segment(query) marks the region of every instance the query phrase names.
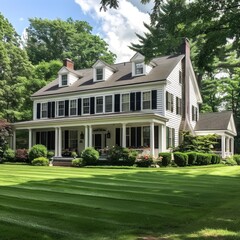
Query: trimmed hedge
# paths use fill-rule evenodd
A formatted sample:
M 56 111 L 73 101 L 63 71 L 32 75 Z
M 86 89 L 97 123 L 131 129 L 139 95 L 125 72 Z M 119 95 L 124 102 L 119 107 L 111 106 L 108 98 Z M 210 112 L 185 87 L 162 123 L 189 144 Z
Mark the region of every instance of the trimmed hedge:
M 86 165 L 96 165 L 97 162 L 99 158 L 99 152 L 93 148 L 91 147 L 89 147 L 84 150 L 83 151 L 81 155 L 81 159 L 82 157 L 84 161 L 85 161 Z
M 209 154 L 212 156 L 211 159 L 211 164 L 219 164 L 221 160 L 221 159 L 220 155 L 214 154 Z
M 177 166 L 183 167 L 188 165 L 188 155 L 184 153 L 180 152 L 174 152 L 174 161 L 176 165 L 177 163 Z
M 29 153 L 29 157 L 30 161 L 31 161 L 37 158 L 42 157 L 47 158 L 47 154 L 48 152 L 46 146 L 40 144 L 36 144 L 38 145 L 34 145 L 30 150 Z
M 164 153 L 159 153 L 159 157 L 161 158 L 162 157 L 161 161 L 161 165 L 163 166 L 167 166 L 171 164 L 171 153 L 167 152 L 162 152 Z
M 43 157 L 38 157 L 40 158 L 35 158 L 34 161 L 33 159 L 31 163 L 33 164 L 31 165 L 38 166 L 49 166 L 49 160 L 47 158 Z
M 212 155 L 211 154 L 203 153 L 197 153 L 197 157 L 196 164 L 199 165 L 207 165 L 211 164 Z
M 239 154 L 235 154 L 234 156 L 233 154 L 233 159 L 236 161 L 237 165 L 240 165 L 240 155 Z
M 188 155 L 188 165 L 196 165 L 197 156 L 197 152 L 189 152 L 185 153 Z
M 15 151 L 9 148 L 9 149 L 6 150 L 3 154 L 3 161 L 6 162 L 14 162 L 15 160 Z
M 75 167 L 82 167 L 86 165 L 86 162 L 82 159 L 84 158 L 75 158 L 77 159 L 73 159 L 72 162 L 72 166 Z

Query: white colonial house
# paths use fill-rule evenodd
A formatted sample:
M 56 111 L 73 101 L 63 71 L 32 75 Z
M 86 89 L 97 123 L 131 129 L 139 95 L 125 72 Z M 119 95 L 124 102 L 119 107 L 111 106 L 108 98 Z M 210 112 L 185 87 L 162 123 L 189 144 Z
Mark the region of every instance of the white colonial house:
M 19 122 L 13 125 L 14 131 L 12 147 L 16 149 L 16 131 L 24 129 L 29 130 L 29 148 L 35 144 L 45 144 L 49 150 L 55 151 L 55 157 L 61 157 L 65 150 L 75 151 L 79 152 L 88 147 L 93 147 L 97 149 L 106 149 L 116 145 L 148 151 L 152 155 L 157 156 L 159 152 L 165 152 L 171 147 L 178 146 L 180 139 L 180 132 L 184 130 L 190 131 L 194 134 L 202 134 L 215 133 L 221 136 L 220 151 L 223 157 L 233 154 L 234 148 L 234 136 L 236 136 L 236 130 L 231 112 L 205 115 L 199 115 L 199 106 L 202 102 L 201 96 L 190 59 L 190 48 L 187 40 L 183 43 L 181 55 L 158 57 L 146 64 L 143 54 L 137 53 L 127 62 L 109 65 L 99 59 L 90 69 L 74 70 L 74 63 L 67 58 L 64 62 L 64 66 L 59 70 L 57 78 L 52 82 L 32 95 L 33 105 L 33 121 Z M 224 124 L 218 124 L 222 121 L 224 115 Z

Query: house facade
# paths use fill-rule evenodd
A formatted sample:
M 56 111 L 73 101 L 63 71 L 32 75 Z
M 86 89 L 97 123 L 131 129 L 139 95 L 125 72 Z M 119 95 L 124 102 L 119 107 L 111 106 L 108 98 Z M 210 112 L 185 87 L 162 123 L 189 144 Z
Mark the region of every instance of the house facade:
M 55 157 L 61 157 L 64 151 L 75 151 L 79 152 L 88 147 L 94 147 L 101 152 L 115 145 L 138 149 L 157 157 L 159 152 L 165 152 L 170 148 L 178 146 L 180 139 L 180 132 L 187 130 L 195 134 L 203 134 L 194 130 L 199 120 L 199 106 L 202 100 L 190 58 L 190 48 L 187 39 L 182 46 L 182 54 L 175 56 L 167 56 L 156 58 L 146 64 L 143 54 L 137 53 L 127 62 L 109 65 L 99 59 L 90 69 L 74 70 L 74 63 L 67 58 L 64 62 L 63 67 L 58 71 L 58 78 L 32 95 L 33 105 L 33 121 L 15 123 L 13 127 L 14 131 L 12 145 L 14 150 L 16 146 L 16 131 L 24 129 L 29 130 L 29 148 L 35 144 L 41 144 L 46 145 L 48 149 L 55 152 Z M 233 145 L 236 130 L 234 125 L 232 133 L 228 132 Z M 233 148 L 229 154 L 233 153 Z

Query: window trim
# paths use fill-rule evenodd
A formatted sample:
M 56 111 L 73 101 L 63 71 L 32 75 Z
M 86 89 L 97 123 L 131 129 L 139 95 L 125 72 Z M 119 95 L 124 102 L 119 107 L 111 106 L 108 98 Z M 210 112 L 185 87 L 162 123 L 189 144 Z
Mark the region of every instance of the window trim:
M 82 98 L 82 115 L 90 115 L 90 97 L 84 97 L 86 98 Z M 88 99 L 89 105 L 88 110 L 89 108 L 89 112 L 88 113 L 84 113 L 84 100 L 87 99 Z
M 67 86 L 68 86 L 68 74 L 61 74 L 61 85 L 62 87 Z M 66 84 L 63 84 L 63 77 L 65 77 L 66 75 Z
M 145 74 L 144 73 L 144 62 L 142 61 L 136 61 L 138 62 L 134 62 L 134 75 L 137 76 Z M 137 73 L 137 69 L 142 69 L 142 72 L 141 73 Z M 140 65 L 141 63 L 142 67 L 143 68 L 137 68 L 137 65 Z
M 77 116 L 78 106 L 78 100 L 74 98 L 75 99 L 69 99 L 69 116 L 76 116 Z M 72 115 L 71 112 L 71 101 L 75 101 L 76 103 L 76 109 L 75 107 L 76 111 L 76 114 L 74 114 Z
M 182 115 L 182 99 L 178 97 L 176 97 L 176 114 L 178 115 Z
M 121 96 L 121 101 L 120 99 L 121 107 L 121 112 L 130 112 L 130 93 L 122 93 Z M 127 111 L 123 111 L 123 95 L 128 95 L 129 97 L 128 106 L 128 110 Z
M 104 113 L 113 113 L 114 111 L 114 95 L 112 94 L 108 95 L 104 95 Z M 111 112 L 107 112 L 106 109 L 106 97 L 108 97 L 111 96 L 112 100 L 112 105 L 111 103 L 112 108 Z
M 56 109 L 57 113 L 56 116 L 59 117 L 65 117 L 65 100 L 59 100 L 58 102 L 57 100 L 57 105 Z M 59 102 L 63 102 L 63 115 L 59 115 Z
M 141 94 L 141 109 L 144 110 L 151 110 L 152 108 L 152 91 L 150 90 L 146 91 L 142 91 Z M 149 92 L 150 93 L 149 97 L 150 96 L 149 102 L 150 102 L 149 108 L 144 109 L 143 106 L 143 101 L 144 103 L 143 97 L 144 93 L 146 93 Z
M 96 82 L 101 81 L 105 80 L 104 79 L 104 68 L 102 67 L 98 67 L 96 68 L 95 69 L 95 80 Z M 103 77 L 100 79 L 98 79 L 98 77 L 100 74 L 98 74 L 98 70 L 101 70 L 102 71 L 101 76 Z
M 172 112 L 173 114 L 174 110 L 174 95 L 171 93 L 167 91 L 166 92 L 166 110 Z
M 48 117 L 48 102 L 42 102 L 41 105 L 40 118 L 43 119 L 47 119 Z M 42 116 L 43 110 L 43 104 L 46 104 L 46 111 L 45 109 L 46 113 L 46 117 L 44 117 Z
M 95 99 L 95 114 L 103 114 L 105 110 L 104 107 L 104 96 L 102 95 L 100 96 L 96 96 Z M 97 112 L 97 98 L 102 98 L 102 112 Z

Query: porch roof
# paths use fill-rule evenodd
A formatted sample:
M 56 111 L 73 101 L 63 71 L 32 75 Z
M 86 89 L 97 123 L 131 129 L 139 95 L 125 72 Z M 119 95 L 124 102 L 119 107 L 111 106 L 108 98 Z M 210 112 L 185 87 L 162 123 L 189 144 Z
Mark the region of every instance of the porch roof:
M 96 125 L 120 124 L 124 123 L 128 124 L 153 122 L 165 125 L 168 119 L 158 114 L 151 112 L 146 112 L 144 113 L 119 113 L 99 115 L 78 116 L 74 117 L 50 119 L 45 119 L 28 121 L 13 123 L 12 125 L 15 130 L 19 129 L 33 129 L 61 127 Z

